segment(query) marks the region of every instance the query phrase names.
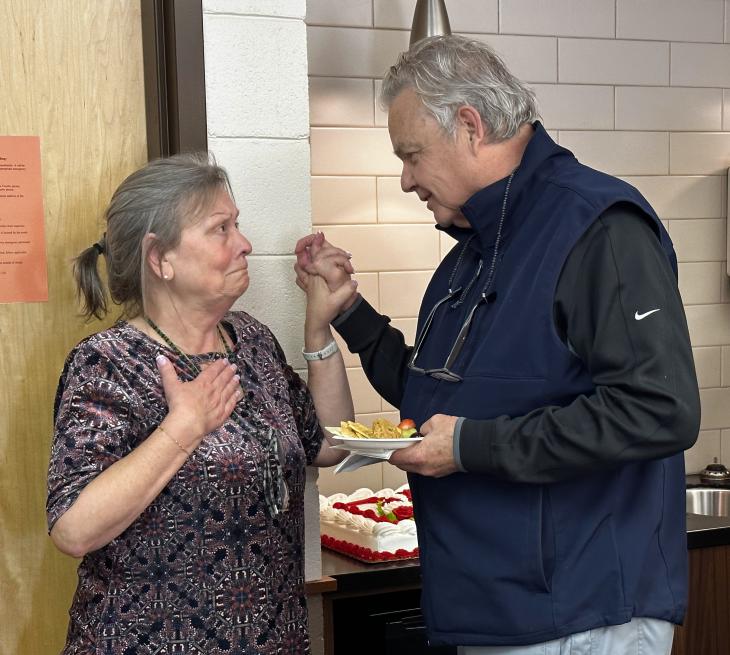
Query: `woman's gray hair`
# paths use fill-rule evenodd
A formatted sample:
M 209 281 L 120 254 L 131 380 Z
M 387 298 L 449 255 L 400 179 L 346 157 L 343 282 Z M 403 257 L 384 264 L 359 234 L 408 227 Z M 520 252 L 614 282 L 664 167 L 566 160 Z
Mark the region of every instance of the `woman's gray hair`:
M 501 141 L 513 137 L 522 124 L 535 122 L 539 117 L 534 92 L 511 73 L 497 54 L 485 43 L 455 35 L 431 37 L 418 42 L 400 55 L 396 64 L 389 69 L 384 78 L 380 98 L 382 106 L 387 109 L 399 93 L 407 88 L 413 88 L 425 107 L 434 117 L 444 131 L 453 136 L 457 127 L 456 114 L 461 106 L 470 105 L 478 111 L 492 141 Z
M 144 313 L 146 280 L 147 274 L 145 238 L 150 232 L 155 234 L 155 244 L 160 256 L 179 245 L 183 228 L 201 219 L 212 204 L 220 189 L 224 189 L 232 196 L 229 178 L 225 170 L 217 165 L 212 155 L 205 152 L 194 152 L 152 161 L 126 178 L 116 190 L 105 213 L 106 231 L 102 239 L 83 251 L 74 261 L 74 274 L 84 316 L 102 318 L 108 311 L 107 294 L 98 269 L 98 258 L 101 253 L 105 254 L 108 290 L 113 302 L 123 307 L 122 317 L 130 318 Z

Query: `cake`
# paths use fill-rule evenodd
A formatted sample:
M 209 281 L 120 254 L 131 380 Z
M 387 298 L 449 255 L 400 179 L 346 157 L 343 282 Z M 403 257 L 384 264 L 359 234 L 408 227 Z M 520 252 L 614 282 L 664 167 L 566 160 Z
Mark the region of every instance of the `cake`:
M 418 546 L 410 490 L 406 484 L 396 490 L 386 489 L 375 492 L 364 487 L 349 495 L 338 493 L 328 497 L 320 495 L 320 525 L 322 546 L 366 562 L 380 562 L 418 557 Z

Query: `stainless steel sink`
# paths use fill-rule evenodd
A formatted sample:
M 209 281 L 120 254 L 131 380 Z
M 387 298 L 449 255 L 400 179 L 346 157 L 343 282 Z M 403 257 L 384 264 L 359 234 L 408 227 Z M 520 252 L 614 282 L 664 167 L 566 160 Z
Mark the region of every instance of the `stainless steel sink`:
M 730 489 L 708 488 L 691 488 L 686 490 L 686 512 L 689 514 L 696 514 L 709 516 L 724 517 L 730 516 Z

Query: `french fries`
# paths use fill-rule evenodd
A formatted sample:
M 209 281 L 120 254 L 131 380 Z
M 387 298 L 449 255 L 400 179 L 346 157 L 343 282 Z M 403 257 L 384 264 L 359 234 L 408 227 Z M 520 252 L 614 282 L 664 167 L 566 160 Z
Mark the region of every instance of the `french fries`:
M 403 430 L 386 419 L 380 418 L 374 421 L 371 427 L 355 421 L 340 421 L 340 431 L 343 436 L 359 438 L 380 439 L 388 439 L 407 438 L 411 436 L 415 433 L 415 429 Z

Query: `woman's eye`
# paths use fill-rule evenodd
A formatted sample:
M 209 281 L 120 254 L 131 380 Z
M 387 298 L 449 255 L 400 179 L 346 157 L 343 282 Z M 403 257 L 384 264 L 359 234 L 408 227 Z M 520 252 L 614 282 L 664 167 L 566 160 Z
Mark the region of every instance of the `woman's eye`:
M 237 219 L 234 224 L 236 229 L 239 230 L 240 230 L 240 223 Z

